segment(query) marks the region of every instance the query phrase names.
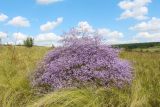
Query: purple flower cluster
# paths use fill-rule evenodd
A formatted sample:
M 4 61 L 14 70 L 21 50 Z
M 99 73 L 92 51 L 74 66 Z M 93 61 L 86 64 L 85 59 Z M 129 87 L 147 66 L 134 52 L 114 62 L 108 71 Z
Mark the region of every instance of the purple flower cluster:
M 72 87 L 78 87 L 91 85 L 94 86 L 103 86 L 107 87 L 112 86 L 121 87 L 127 84 L 130 84 L 132 80 L 132 68 L 129 62 L 125 60 L 120 59 L 118 55 L 119 55 L 119 50 L 115 49 L 110 46 L 101 43 L 98 39 L 87 37 L 84 37 L 80 38 L 73 38 L 67 39 L 62 47 L 58 47 L 50 51 L 45 57 L 38 67 L 35 73 L 34 78 L 32 82 L 34 86 L 48 86 L 53 89 L 56 89 Z

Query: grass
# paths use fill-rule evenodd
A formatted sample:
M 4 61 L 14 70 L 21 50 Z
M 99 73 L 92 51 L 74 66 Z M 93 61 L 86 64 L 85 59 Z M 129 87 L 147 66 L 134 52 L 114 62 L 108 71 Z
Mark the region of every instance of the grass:
M 50 49 L 43 47 L 38 47 L 26 48 L 21 46 L 16 48 L 15 52 L 13 54 L 13 47 L 9 46 L 8 47 L 4 47 L 0 47 L 0 107 L 160 107 L 160 53 L 156 52 L 153 53 L 149 52 L 122 52 L 120 56 L 125 59 L 129 60 L 133 63 L 135 75 L 135 78 L 131 87 L 123 89 L 108 88 L 106 89 L 102 87 L 95 89 L 91 88 L 71 89 L 65 89 L 46 94 L 40 94 L 35 92 L 30 85 L 29 79 L 29 75 L 33 72 L 36 66 L 37 62 L 41 60 L 46 52 Z
M 35 96 L 32 91 L 29 83 L 28 74 L 29 76 L 31 72 L 33 72 L 36 65 L 37 61 L 41 59 L 44 54 L 48 49 L 47 48 L 37 47 L 30 48 L 20 47 L 16 47 L 14 54 L 13 52 L 14 48 L 11 46 L 7 46 L 9 47 L 1 47 L 0 50 L 0 92 L 0 107 L 21 107 L 25 105 L 31 101 L 35 98 Z
M 146 48 L 142 49 L 144 48 L 140 48 L 132 49 L 132 51 L 143 52 L 160 52 L 160 46 L 156 46 L 154 47 Z

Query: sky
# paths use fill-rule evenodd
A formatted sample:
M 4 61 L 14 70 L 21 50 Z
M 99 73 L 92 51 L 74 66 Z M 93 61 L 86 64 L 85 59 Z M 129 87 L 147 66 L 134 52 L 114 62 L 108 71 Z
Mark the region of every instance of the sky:
M 7 44 L 11 44 L 15 43 L 20 44 L 28 37 L 33 37 L 36 45 L 52 45 L 50 44 L 58 45 L 58 41 L 62 39 L 62 34 L 70 29 L 74 27 L 75 28 L 82 31 L 93 32 L 97 32 L 101 36 L 102 36 L 105 42 L 111 44 L 127 43 L 148 42 L 155 42 L 160 41 L 160 16 L 159 12 L 160 8 L 160 0 L 0 0 L 0 36 L 2 43 Z

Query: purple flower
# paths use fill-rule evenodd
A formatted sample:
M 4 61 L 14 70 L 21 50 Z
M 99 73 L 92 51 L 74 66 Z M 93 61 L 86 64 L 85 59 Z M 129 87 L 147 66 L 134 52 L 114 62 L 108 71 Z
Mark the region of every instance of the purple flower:
M 34 75 L 33 81 L 33 85 L 36 86 L 46 86 L 46 85 L 53 89 L 56 89 L 72 87 L 77 87 L 90 85 L 101 86 L 106 86 L 104 87 L 112 86 L 121 87 L 127 84 L 130 84 L 132 80 L 132 68 L 129 62 L 125 60 L 119 58 L 119 50 L 115 49 L 110 46 L 101 43 L 100 39 L 95 38 L 91 37 L 84 37 L 78 38 L 71 37 L 64 39 L 64 45 L 61 47 L 56 48 L 48 53 L 43 60 L 39 65 Z M 80 33 L 76 33 L 74 35 L 78 34 Z M 69 35 L 73 35 L 73 33 Z

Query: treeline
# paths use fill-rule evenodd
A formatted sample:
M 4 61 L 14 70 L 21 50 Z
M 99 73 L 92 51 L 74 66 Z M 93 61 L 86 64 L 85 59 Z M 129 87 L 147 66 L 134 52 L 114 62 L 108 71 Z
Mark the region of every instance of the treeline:
M 127 44 L 123 44 L 113 45 L 113 47 L 118 48 L 130 49 L 143 48 L 141 49 L 145 48 L 148 48 L 158 46 L 160 46 L 160 42 L 148 42 L 146 43 L 137 43 Z

